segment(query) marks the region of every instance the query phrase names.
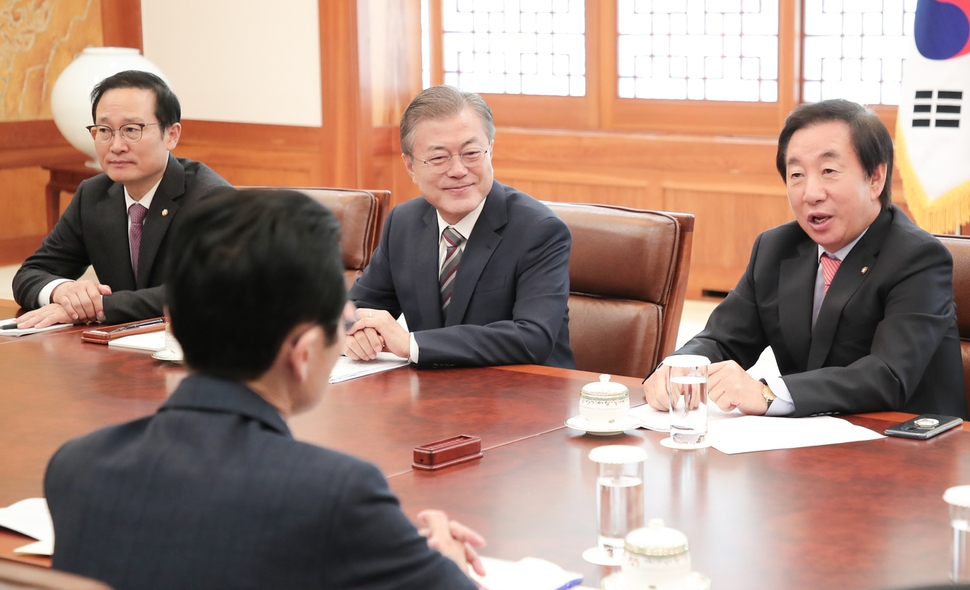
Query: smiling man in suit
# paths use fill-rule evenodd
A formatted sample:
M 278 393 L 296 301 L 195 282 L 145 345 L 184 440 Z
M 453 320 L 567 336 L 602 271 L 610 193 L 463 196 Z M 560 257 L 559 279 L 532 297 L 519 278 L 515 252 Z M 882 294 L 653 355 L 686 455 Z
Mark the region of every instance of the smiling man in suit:
M 875 113 L 845 99 L 800 105 L 787 119 L 779 138 L 776 165 L 785 182 L 795 221 L 764 232 L 756 240 L 745 275 L 711 315 L 706 328 L 676 353 L 699 354 L 710 358 L 709 397 L 723 410 L 738 408 L 746 414 L 790 415 L 843 414 L 891 410 L 968 417 L 952 283 L 952 258 L 940 241 L 914 225 L 891 201 L 893 146 L 889 132 Z M 666 368 L 661 366 L 644 384 L 646 400 L 655 409 L 667 409 Z M 782 375 L 758 381 L 746 373 L 767 346 L 772 348 Z
M 405 168 L 423 195 L 395 207 L 386 220 L 381 242 L 366 270 L 351 289 L 348 297 L 358 305 L 358 321 L 348 333 L 345 353 L 354 359 L 374 359 L 383 348 L 422 367 L 482 366 L 526 363 L 575 368 L 568 332 L 569 260 L 571 240 L 568 228 L 549 208 L 522 192 L 494 181 L 491 161 L 495 128 L 489 107 L 480 96 L 444 85 L 423 90 L 409 105 L 401 119 L 400 135 Z M 395 320 L 403 313 L 410 333 Z
M 167 85 L 154 74 L 138 71 L 125 71 L 102 80 L 91 93 L 93 124 L 90 128 L 103 174 L 82 182 L 60 220 L 38 250 L 26 260 L 12 281 L 15 300 L 25 309 L 32 310 L 18 318 L 18 328 L 43 327 L 57 323 L 101 321 L 115 323 L 161 316 L 163 303 L 162 274 L 169 247 L 168 232 L 179 224 L 182 210 L 229 184 L 204 164 L 171 156 L 181 134 L 179 100 Z M 77 280 L 91 264 L 99 281 Z

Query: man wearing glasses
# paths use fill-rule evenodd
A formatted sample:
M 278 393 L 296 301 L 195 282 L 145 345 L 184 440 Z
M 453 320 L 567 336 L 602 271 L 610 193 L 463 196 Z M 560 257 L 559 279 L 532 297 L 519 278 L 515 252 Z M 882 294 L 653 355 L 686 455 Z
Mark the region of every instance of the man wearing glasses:
M 180 101 L 159 77 L 142 71 L 125 71 L 105 79 L 92 90 L 92 114 L 95 125 L 89 126 L 104 174 L 82 182 L 64 214 L 40 248 L 26 260 L 12 281 L 15 300 L 25 309 L 32 310 L 18 318 L 19 328 L 43 327 L 57 323 L 77 323 L 97 321 L 117 323 L 162 315 L 163 296 L 162 275 L 169 246 L 168 234 L 178 223 L 183 209 L 229 184 L 205 165 L 170 155 L 180 139 Z M 91 264 L 99 280 L 77 280 Z
M 358 307 L 358 320 L 347 334 L 345 354 L 359 360 L 375 359 L 382 349 L 406 358 L 419 367 L 481 366 L 526 363 L 575 368 L 568 335 L 569 260 L 571 240 L 568 228 L 551 210 L 528 195 L 494 181 L 491 163 L 494 133 L 491 110 L 480 96 L 447 86 L 427 88 L 412 101 L 401 118 L 400 137 L 405 168 L 423 195 L 395 207 L 387 217 L 380 244 L 367 268 L 348 294 Z M 395 320 L 403 313 L 408 330 Z

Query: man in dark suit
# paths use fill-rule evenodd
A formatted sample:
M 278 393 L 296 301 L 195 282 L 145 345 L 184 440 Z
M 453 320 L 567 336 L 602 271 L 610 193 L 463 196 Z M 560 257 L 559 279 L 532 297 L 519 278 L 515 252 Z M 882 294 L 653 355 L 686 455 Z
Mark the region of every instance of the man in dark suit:
M 64 445 L 51 459 L 44 481 L 56 539 L 52 567 L 102 580 L 118 590 L 162 588 L 355 588 L 472 589 L 476 586 L 462 571 L 468 562 L 481 574 L 482 566 L 470 544 L 482 546 L 482 537 L 434 510 L 418 515 L 427 539 L 407 520 L 378 469 L 362 460 L 293 439 L 285 420 L 314 406 L 325 391 L 331 370 L 343 347 L 345 318 L 352 316 L 353 308 L 346 307 L 338 222 L 327 209 L 297 192 L 231 191 L 200 203 L 177 230 L 166 281 L 171 324 L 191 371 L 155 415 L 98 431 Z
M 480 96 L 447 86 L 427 88 L 412 101 L 401 118 L 400 136 L 405 167 L 423 195 L 395 207 L 387 217 L 380 244 L 372 259 L 348 295 L 357 304 L 359 321 L 349 330 L 345 354 L 356 359 L 374 359 L 383 348 L 422 367 L 479 366 L 526 363 L 575 368 L 568 332 L 569 259 L 571 240 L 568 228 L 551 210 L 528 195 L 494 181 L 491 163 L 494 129 L 491 111 Z M 408 330 L 395 321 L 403 312 Z
M 59 222 L 38 250 L 24 262 L 13 281 L 14 298 L 24 309 L 34 310 L 18 318 L 18 328 L 42 327 L 56 323 L 101 321 L 115 323 L 160 316 L 163 304 L 162 274 L 169 247 L 168 233 L 179 224 L 184 209 L 229 184 L 203 164 L 170 155 L 180 137 L 180 106 L 177 98 L 161 78 L 143 71 L 124 71 L 105 79 L 92 91 L 92 133 L 103 174 L 82 182 Z M 77 280 L 91 264 L 99 281 Z
M 700 354 L 710 358 L 709 396 L 723 410 L 738 408 L 746 414 L 790 415 L 843 414 L 891 410 L 968 417 L 952 285 L 952 257 L 937 239 L 914 225 L 891 201 L 892 141 L 887 129 L 873 112 L 843 99 L 800 105 L 787 119 L 779 139 L 776 165 L 785 182 L 795 221 L 762 233 L 756 241 L 744 276 L 712 314 L 706 328 L 676 354 Z M 661 366 L 644 384 L 646 399 L 655 409 L 667 409 L 666 368 Z M 758 382 L 745 372 L 770 345 L 783 375 Z

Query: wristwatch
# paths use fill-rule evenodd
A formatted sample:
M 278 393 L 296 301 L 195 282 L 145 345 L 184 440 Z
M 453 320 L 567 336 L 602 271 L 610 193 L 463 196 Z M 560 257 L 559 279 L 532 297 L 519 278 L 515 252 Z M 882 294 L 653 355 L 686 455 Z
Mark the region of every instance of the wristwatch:
M 762 385 L 761 393 L 765 400 L 767 404 L 766 410 L 771 407 L 772 402 L 778 397 L 772 391 L 763 377 L 760 381 Z

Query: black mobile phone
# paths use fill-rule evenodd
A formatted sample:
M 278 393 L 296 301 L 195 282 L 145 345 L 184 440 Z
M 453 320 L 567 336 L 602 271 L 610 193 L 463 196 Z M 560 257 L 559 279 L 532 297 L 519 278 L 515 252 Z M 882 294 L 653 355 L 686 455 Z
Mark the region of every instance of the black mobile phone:
M 893 426 L 885 430 L 885 434 L 889 436 L 895 436 L 925 440 L 963 424 L 963 420 L 958 417 L 928 414 L 924 414 Z

